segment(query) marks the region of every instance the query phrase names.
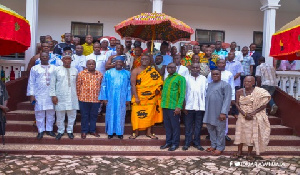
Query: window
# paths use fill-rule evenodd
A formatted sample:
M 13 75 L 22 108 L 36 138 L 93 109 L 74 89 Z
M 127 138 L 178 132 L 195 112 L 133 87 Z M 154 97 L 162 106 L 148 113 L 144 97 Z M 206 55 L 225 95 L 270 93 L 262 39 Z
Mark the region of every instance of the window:
M 263 45 L 263 32 L 258 31 L 254 31 L 253 34 L 253 43 L 255 43 L 257 47 L 262 47 Z
M 85 42 L 85 36 L 87 35 L 91 35 L 94 37 L 94 41 L 95 41 L 99 38 L 103 36 L 103 24 L 101 23 L 91 23 L 75 22 L 71 22 L 71 32 L 73 36 L 78 37 L 79 37 L 81 42 L 80 44 L 84 44 Z
M 197 41 L 201 44 L 211 44 L 217 42 L 215 41 L 219 41 L 224 42 L 225 38 L 225 31 L 213 30 L 208 30 L 196 29 L 195 37 L 195 41 Z

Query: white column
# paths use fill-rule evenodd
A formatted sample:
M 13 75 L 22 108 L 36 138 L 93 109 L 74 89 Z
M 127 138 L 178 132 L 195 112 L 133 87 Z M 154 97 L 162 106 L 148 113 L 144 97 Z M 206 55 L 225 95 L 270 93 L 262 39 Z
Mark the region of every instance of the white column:
M 152 0 L 153 7 L 152 10 L 153 14 L 154 12 L 158 13 L 162 13 L 163 1 L 164 0 Z
M 271 44 L 272 33 L 273 35 L 275 32 L 276 11 L 280 6 L 279 4 L 278 4 L 280 0 L 260 0 L 262 6 L 259 10 L 264 11 L 264 16 L 263 35 L 263 49 L 262 54 L 266 59 L 266 63 L 273 65 L 273 58 L 269 56 L 270 52 Z
M 31 58 L 35 55 L 36 51 L 37 36 L 38 20 L 38 4 L 39 0 L 26 0 L 26 18 L 29 22 L 30 23 L 31 39 L 31 45 L 25 53 L 25 58 L 24 62 L 26 66 L 26 68 Z

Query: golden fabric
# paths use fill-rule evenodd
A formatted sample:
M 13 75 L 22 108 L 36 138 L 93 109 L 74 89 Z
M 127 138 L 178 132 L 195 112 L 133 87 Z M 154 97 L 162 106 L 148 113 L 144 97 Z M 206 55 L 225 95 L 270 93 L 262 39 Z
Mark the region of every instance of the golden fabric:
M 141 56 L 137 57 L 135 56 L 133 63 L 132 70 L 136 68 L 141 66 Z
M 89 45 L 86 43 L 82 45 L 83 47 L 83 55 L 87 56 L 91 54 L 92 52 L 93 54 L 93 43 L 90 45 Z
M 266 115 L 266 110 L 262 110 L 253 117 L 253 120 L 246 120 L 242 114 L 239 114 L 236 124 L 235 139 L 234 144 L 238 144 L 243 143 L 248 146 L 254 146 L 257 156 L 262 152 L 264 152 L 269 142 L 270 130 L 270 125 L 267 114 Z M 250 113 L 264 105 L 266 105 L 269 101 L 271 96 L 267 91 L 261 88 L 255 87 L 251 95 L 245 96 L 240 96 L 240 105 L 241 109 L 247 113 Z
M 131 121 L 133 130 L 139 129 L 140 130 L 144 130 L 149 127 L 153 126 L 156 123 L 161 123 L 163 120 L 161 105 L 161 90 L 163 83 L 162 79 L 159 73 L 153 67 L 149 66 L 137 76 L 137 80 L 136 85 L 137 94 L 140 100 L 140 104 L 135 104 L 135 98 L 134 94 L 131 101 L 132 103 L 132 108 Z M 159 95 L 155 95 L 156 90 L 160 91 Z

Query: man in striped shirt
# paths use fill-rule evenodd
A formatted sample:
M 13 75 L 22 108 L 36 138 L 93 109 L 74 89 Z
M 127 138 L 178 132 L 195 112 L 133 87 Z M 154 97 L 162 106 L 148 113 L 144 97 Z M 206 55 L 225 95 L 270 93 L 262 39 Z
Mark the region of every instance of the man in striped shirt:
M 163 149 L 170 148 L 167 150 L 171 151 L 175 151 L 179 146 L 180 138 L 180 117 L 181 111 L 183 104 L 184 98 L 185 98 L 186 82 L 185 78 L 177 73 L 176 72 L 176 65 L 175 63 L 171 63 L 167 65 L 167 70 L 169 74 L 167 78 L 166 78 L 163 86 L 162 97 L 161 107 L 163 108 L 163 112 L 164 124 L 166 131 L 166 143 L 165 145 L 160 147 L 160 149 Z

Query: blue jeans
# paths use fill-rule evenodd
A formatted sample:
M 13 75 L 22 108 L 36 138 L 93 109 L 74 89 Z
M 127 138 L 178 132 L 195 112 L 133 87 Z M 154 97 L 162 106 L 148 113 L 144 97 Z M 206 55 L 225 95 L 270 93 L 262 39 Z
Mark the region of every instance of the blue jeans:
M 269 92 L 271 96 L 271 100 L 269 102 L 270 107 L 272 107 L 275 103 L 272 96 L 273 96 L 274 93 L 276 89 L 276 86 L 272 86 L 262 85 L 261 88 L 263 88 Z
M 96 131 L 96 123 L 98 115 L 98 111 L 100 107 L 100 103 L 84 102 L 79 101 L 80 108 L 81 114 L 81 133 L 86 133 L 90 132 L 91 133 L 95 133 Z
M 186 146 L 190 146 L 190 144 L 192 141 L 192 139 L 195 146 L 200 146 L 200 138 L 201 130 L 203 123 L 204 111 L 187 110 L 188 112 L 188 113 L 185 117 L 185 144 Z M 193 130 L 194 132 L 194 139 L 192 138 L 193 136 Z
M 174 146 L 179 146 L 180 138 L 180 115 L 175 115 L 174 117 L 174 109 L 169 109 L 163 108 L 163 115 L 164 125 L 166 132 L 166 144 Z

